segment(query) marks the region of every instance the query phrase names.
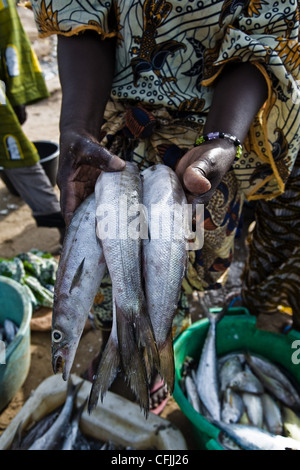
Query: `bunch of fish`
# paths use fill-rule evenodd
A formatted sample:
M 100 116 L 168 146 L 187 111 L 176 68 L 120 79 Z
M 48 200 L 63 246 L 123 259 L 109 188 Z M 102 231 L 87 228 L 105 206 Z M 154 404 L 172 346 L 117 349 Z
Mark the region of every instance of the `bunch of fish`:
M 216 325 L 224 315 L 226 307 L 221 312 L 217 313 L 206 311 L 210 324 L 198 365 L 193 358 L 187 357 L 183 364 L 182 377 L 182 388 L 192 406 L 210 422 L 217 426 L 222 431 L 219 435 L 220 442 L 224 447 L 232 449 L 263 450 L 269 450 L 300 449 L 300 395 L 295 385 L 285 372 L 281 368 L 265 358 L 246 352 L 234 352 L 222 357 L 218 358 L 216 352 Z
M 83 382 L 74 385 L 69 379 L 67 390 L 66 400 L 63 405 L 59 407 L 47 415 L 35 424 L 28 430 L 24 432 L 22 431 L 23 423 L 21 422 L 17 430 L 10 448 L 12 450 L 71 450 L 78 436 L 79 430 L 79 423 L 86 401 L 80 407 L 76 408 L 75 401 L 79 390 Z
M 113 323 L 111 333 L 93 381 L 88 406 L 89 412 L 96 406 L 99 396 L 103 397 L 121 370 L 147 416 L 149 409 L 149 385 L 154 374 L 158 371 L 164 379 L 171 394 L 174 386 L 174 359 L 171 328 L 179 297 L 187 260 L 185 230 L 174 238 L 173 233 L 178 234 L 178 223 L 182 218 L 182 209 L 187 200 L 175 172 L 163 165 L 154 165 L 141 173 L 135 163 L 127 162 L 125 169 L 120 172 L 100 174 L 95 187 L 95 192 L 82 203 L 75 213 L 66 233 L 58 268 L 54 294 L 52 337 L 52 356 L 54 373 L 62 366 L 64 380 L 68 378 L 83 329 L 96 294 L 107 268 L 111 278 L 113 295 Z M 157 236 L 156 217 L 152 218 L 151 207 L 159 205 L 168 236 Z M 137 220 L 140 233 L 136 228 Z
M 10 450 L 115 450 L 122 448 L 111 441 L 103 441 L 95 439 L 82 432 L 80 425 L 83 412 L 87 402 L 86 399 L 80 406 L 76 406 L 76 398 L 83 381 L 75 385 L 70 379 L 68 383 L 66 399 L 63 405 L 59 406 L 54 410 L 46 415 L 28 429 L 24 431 L 22 421 L 20 424 L 13 439 Z
M 1 342 L 2 340 L 6 347 L 9 345 L 16 335 L 19 329 L 19 327 L 15 322 L 8 318 L 5 318 L 2 325 L 0 325 L 0 340 Z

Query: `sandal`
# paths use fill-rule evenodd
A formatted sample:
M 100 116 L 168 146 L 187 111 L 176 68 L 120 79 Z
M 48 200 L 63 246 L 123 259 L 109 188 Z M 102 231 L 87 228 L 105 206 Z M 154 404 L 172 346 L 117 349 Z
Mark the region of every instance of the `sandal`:
M 86 371 L 82 374 L 82 378 L 92 383 L 93 383 L 93 380 L 94 376 L 96 373 L 102 352 L 102 348 L 100 352 L 92 361 Z
M 166 405 L 169 399 L 169 395 L 167 389 L 167 388 L 163 380 L 162 379 L 155 382 L 150 391 L 150 401 L 152 401 L 152 406 L 150 406 L 150 410 L 153 414 L 158 415 L 162 412 Z M 163 398 L 156 407 L 154 404 L 155 402 L 155 397 L 158 402 L 163 394 Z

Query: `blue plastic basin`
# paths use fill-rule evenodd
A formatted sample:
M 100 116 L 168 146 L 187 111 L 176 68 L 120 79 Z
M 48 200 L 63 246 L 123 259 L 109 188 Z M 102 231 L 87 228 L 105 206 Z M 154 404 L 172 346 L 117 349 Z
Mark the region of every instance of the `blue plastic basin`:
M 3 321 L 7 318 L 15 322 L 19 326 L 18 333 L 5 349 L 1 342 L 0 385 L 0 412 L 4 409 L 14 396 L 23 384 L 28 374 L 30 366 L 30 321 L 32 314 L 32 306 L 23 288 L 20 284 L 13 280 L 4 276 L 0 276 L 0 323 L 3 324 Z

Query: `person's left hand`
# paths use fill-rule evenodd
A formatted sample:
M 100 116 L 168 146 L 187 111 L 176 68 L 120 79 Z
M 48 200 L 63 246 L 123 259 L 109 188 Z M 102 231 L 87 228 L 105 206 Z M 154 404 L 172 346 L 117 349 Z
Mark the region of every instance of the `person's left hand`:
M 26 106 L 24 105 L 17 105 L 13 107 L 15 113 L 21 125 L 26 121 L 27 117 Z
M 234 160 L 236 153 L 236 147 L 231 143 L 223 139 L 213 140 L 195 147 L 187 152 L 179 161 L 176 168 L 176 173 L 179 178 L 186 193 L 187 199 L 189 203 L 196 202 L 200 204 L 207 203 L 224 176 L 230 168 Z

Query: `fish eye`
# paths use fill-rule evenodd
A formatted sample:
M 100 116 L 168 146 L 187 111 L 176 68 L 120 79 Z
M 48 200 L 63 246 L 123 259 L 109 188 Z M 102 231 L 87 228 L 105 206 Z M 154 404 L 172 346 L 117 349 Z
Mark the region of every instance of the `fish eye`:
M 62 331 L 57 330 L 53 330 L 52 335 L 52 340 L 55 342 L 60 342 L 63 337 L 62 333 L 60 332 Z

